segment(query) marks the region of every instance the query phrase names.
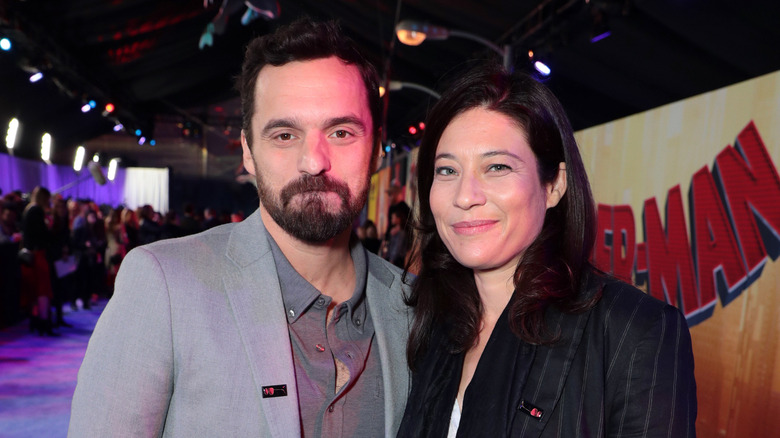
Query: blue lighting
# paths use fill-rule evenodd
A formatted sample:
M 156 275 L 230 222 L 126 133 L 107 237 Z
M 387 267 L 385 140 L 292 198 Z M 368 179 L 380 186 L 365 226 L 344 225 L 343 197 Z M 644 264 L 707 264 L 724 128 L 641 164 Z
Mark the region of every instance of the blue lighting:
M 138 136 L 139 136 L 143 133 L 142 132 L 140 129 L 136 129 L 135 131 L 135 135 Z
M 540 61 L 535 61 L 534 64 L 535 69 L 544 76 L 546 76 L 550 75 L 551 71 L 551 70 L 547 65 Z
M 388 144 L 386 147 L 385 145 L 385 150 L 386 152 L 390 152 L 391 148 L 390 144 L 389 146 Z
M 0 39 L 0 49 L 5 50 L 3 51 L 8 51 L 10 50 L 12 45 L 10 40 L 7 38 L 4 38 Z
M 155 146 L 156 145 L 156 141 L 153 139 L 152 140 L 151 139 L 149 143 L 151 146 Z
M 96 106 L 96 102 L 94 100 L 90 100 L 88 103 L 90 107 L 91 108 L 95 108 Z
M 611 35 L 611 31 L 607 31 L 593 37 L 590 41 L 592 43 L 594 43 L 606 38 L 610 36 Z

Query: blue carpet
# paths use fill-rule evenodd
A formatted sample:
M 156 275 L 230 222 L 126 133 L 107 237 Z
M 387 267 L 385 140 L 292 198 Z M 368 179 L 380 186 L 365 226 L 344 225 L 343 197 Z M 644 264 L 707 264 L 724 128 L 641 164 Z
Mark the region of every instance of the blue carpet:
M 106 302 L 101 302 L 90 310 L 82 310 L 66 314 L 64 319 L 74 327 L 55 329 L 62 337 L 42 337 L 30 332 L 27 320 L 19 325 L 0 330 L 0 438 L 66 437 L 70 413 L 71 399 L 76 386 L 78 370 L 83 359 L 89 338 Z

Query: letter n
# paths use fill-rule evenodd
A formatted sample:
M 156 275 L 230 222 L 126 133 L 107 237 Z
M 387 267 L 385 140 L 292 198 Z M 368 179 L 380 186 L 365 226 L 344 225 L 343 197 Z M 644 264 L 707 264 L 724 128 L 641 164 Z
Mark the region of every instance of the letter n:
M 706 166 L 693 175 L 689 198 L 693 255 L 700 293 L 700 301 L 705 319 L 710 316 L 716 299 L 715 292 L 719 295 L 723 306 L 727 305 L 732 299 L 739 295 L 746 286 L 746 272 L 735 237 L 729 224 L 728 218 L 716 189 L 712 175 Z
M 696 319 L 696 315 L 702 308 L 696 285 L 680 186 L 678 185 L 670 189 L 667 196 L 665 217 L 666 229 L 664 231 L 655 197 L 649 198 L 644 202 L 643 221 L 644 235 L 648 264 L 648 289 L 650 294 L 681 309 L 687 318 Z

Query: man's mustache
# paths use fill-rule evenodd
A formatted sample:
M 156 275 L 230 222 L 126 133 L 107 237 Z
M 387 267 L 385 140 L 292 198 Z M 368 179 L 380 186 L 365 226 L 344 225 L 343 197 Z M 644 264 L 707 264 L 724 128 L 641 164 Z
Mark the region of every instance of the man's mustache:
M 333 192 L 337 194 L 345 204 L 349 202 L 350 192 L 349 188 L 345 182 L 338 180 L 326 175 L 305 175 L 300 178 L 287 184 L 280 193 L 280 199 L 283 205 L 287 205 L 295 195 L 313 192 Z

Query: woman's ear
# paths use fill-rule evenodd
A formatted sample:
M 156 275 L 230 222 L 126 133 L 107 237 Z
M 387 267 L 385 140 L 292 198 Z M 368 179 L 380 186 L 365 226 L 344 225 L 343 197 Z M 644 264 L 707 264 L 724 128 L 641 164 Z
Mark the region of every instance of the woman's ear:
M 547 201 L 546 205 L 548 209 L 556 206 L 562 198 L 566 191 L 567 187 L 566 163 L 561 161 L 555 180 L 547 185 Z

